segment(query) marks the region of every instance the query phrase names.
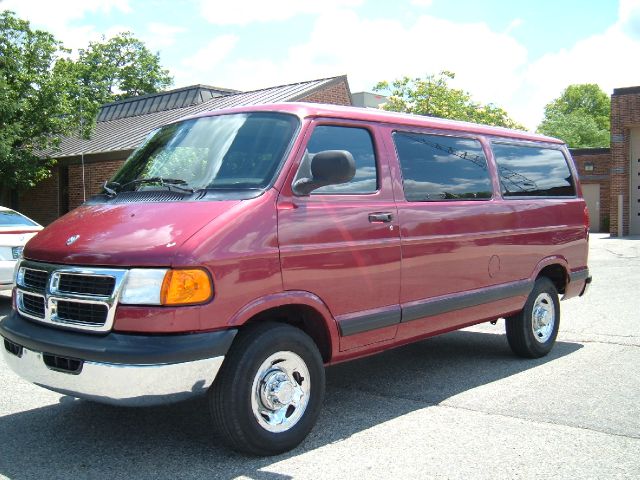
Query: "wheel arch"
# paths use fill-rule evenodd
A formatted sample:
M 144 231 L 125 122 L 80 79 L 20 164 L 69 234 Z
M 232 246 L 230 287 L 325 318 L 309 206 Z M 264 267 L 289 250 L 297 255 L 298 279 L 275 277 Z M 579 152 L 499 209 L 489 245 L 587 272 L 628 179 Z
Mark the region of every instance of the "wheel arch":
M 318 348 L 325 364 L 329 362 L 338 348 L 339 338 L 337 323 L 329 310 L 319 297 L 308 292 L 300 291 L 289 291 L 256 299 L 238 311 L 230 320 L 229 327 L 241 328 L 248 325 L 266 321 L 272 321 L 289 324 L 300 329 L 309 335 Z
M 565 258 L 559 256 L 544 258 L 536 267 L 532 276 L 533 282 L 542 276 L 550 279 L 560 294 L 564 294 L 569 281 L 569 268 L 568 263 Z

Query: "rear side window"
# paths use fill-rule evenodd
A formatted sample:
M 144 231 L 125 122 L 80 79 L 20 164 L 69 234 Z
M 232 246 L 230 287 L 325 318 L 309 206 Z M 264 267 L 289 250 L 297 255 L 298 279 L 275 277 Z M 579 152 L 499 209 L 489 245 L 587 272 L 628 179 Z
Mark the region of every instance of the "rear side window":
M 361 128 L 322 125 L 315 128 L 308 143 L 306 152 L 295 180 L 311 177 L 310 164 L 314 154 L 327 150 L 345 150 L 351 153 L 355 160 L 356 172 L 354 177 L 349 183 L 326 186 L 315 190 L 310 194 L 366 194 L 376 192 L 378 187 L 376 161 L 372 139 L 368 130 Z
M 538 197 L 560 197 L 575 196 L 574 181 L 564 155 L 560 150 L 548 148 L 508 144 L 494 143 L 492 147 L 498 168 L 503 197 L 533 196 Z
M 37 226 L 37 224 L 29 219 L 14 211 L 0 211 L 0 227 L 23 226 Z
M 492 187 L 485 156 L 480 143 L 474 139 L 436 135 L 396 132 L 393 136 L 402 171 L 405 197 L 407 201 L 426 201 L 491 199 L 492 195 Z

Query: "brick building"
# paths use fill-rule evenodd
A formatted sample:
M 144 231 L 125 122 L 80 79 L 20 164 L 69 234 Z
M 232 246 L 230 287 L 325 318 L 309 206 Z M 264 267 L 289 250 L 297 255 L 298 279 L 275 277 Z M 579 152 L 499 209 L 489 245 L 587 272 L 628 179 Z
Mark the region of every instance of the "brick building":
M 610 227 L 610 209 L 611 199 L 610 184 L 611 154 L 609 148 L 583 148 L 579 149 L 570 149 L 576 165 L 582 187 L 584 197 L 587 203 L 590 215 L 590 231 L 595 232 L 608 232 Z
M 589 205 L 592 219 L 592 231 L 609 231 L 612 236 L 640 235 L 640 86 L 614 89 L 611 99 L 611 149 L 577 149 L 572 152 L 577 165 L 586 199 Z M 600 229 L 594 221 L 595 217 L 600 220 Z
M 63 139 L 51 176 L 36 187 L 20 193 L 17 208 L 24 214 L 45 225 L 82 203 L 87 198 L 99 192 L 103 183 L 119 169 L 132 151 L 142 142 L 149 132 L 160 126 L 183 117 L 206 111 L 238 106 L 279 102 L 298 101 L 346 105 L 352 105 L 352 98 L 346 76 L 339 76 L 245 92 L 200 85 L 191 86 L 159 93 L 130 98 L 102 106 L 98 116 L 96 127 L 90 139 L 68 138 Z
M 623 235 L 640 235 L 640 86 L 635 87 L 615 89 L 612 96 L 611 113 L 611 233 L 615 234 L 621 229 Z M 622 228 L 619 228 L 618 210 L 621 211 Z M 622 210 L 618 206 L 618 200 L 622 198 Z

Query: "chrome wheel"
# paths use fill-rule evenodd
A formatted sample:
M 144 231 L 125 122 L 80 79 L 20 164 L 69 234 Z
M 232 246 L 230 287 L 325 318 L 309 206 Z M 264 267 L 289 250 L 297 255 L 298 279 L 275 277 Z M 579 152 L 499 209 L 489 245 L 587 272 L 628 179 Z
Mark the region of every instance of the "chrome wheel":
M 551 295 L 545 292 L 541 292 L 536 298 L 532 310 L 532 322 L 531 322 L 534 338 L 540 343 L 544 343 L 548 341 L 554 330 L 556 316 L 554 303 Z
M 296 425 L 303 415 L 309 402 L 310 394 L 310 376 L 307 366 L 301 357 L 290 351 L 282 351 L 269 356 L 260 366 L 253 381 L 252 388 L 251 404 L 253 414 L 260 425 L 269 432 L 284 432 Z

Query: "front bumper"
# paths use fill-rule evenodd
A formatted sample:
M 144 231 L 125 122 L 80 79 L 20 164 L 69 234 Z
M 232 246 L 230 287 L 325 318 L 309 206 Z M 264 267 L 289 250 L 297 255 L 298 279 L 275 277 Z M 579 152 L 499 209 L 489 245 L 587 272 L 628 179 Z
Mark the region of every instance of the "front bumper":
M 213 382 L 237 331 L 235 330 L 178 335 L 132 335 L 113 333 L 99 335 L 60 330 L 37 324 L 23 318 L 14 311 L 0 323 L 0 334 L 4 339 L 4 345 L 0 345 L 5 362 L 20 376 L 33 383 L 59 393 L 109 404 L 132 406 L 155 405 L 179 401 L 205 392 Z

